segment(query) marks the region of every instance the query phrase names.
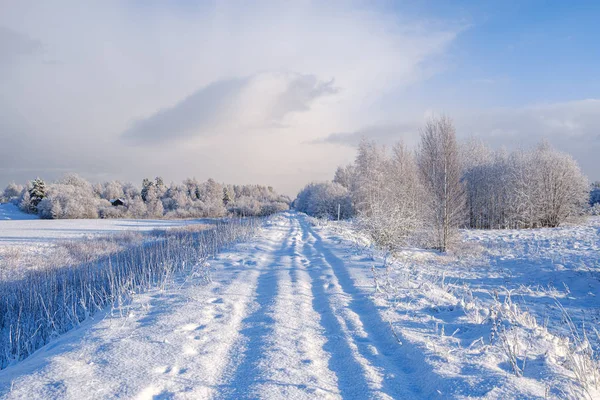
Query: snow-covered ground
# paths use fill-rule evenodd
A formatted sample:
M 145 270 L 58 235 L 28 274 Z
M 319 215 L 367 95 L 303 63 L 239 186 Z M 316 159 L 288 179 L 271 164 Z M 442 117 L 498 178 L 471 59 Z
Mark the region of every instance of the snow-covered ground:
M 11 203 L 0 203 L 0 221 L 13 220 L 27 220 L 38 219 L 37 215 L 28 214 L 23 212 L 15 205 Z
M 474 291 L 484 296 L 494 290 L 508 293 L 541 322 L 546 323 L 551 331 L 564 334 L 565 325 L 557 324 L 565 310 L 572 319 L 580 324 L 589 324 L 590 328 L 600 328 L 600 217 L 591 217 L 586 224 L 544 229 L 493 231 L 465 231 L 467 242 L 482 245 L 490 265 L 473 265 L 466 275 L 464 271 L 458 272 Z
M 128 246 L 155 239 L 149 233 L 175 228 L 181 228 L 191 226 L 195 229 L 215 222 L 209 219 L 165 220 L 97 219 L 44 220 L 21 211 L 12 203 L 0 204 L 0 279 L 18 279 L 26 270 L 60 267 L 79 263 L 83 261 L 107 255 L 122 250 Z
M 413 399 L 448 398 L 559 398 L 583 396 L 566 365 L 568 344 L 558 336 L 563 327 L 556 312 L 542 312 L 550 302 L 537 292 L 549 281 L 546 258 L 522 251 L 520 242 L 545 242 L 553 254 L 563 254 L 550 292 L 572 313 L 584 308 L 587 318 L 598 310 L 597 293 L 598 231 L 594 221 L 585 227 L 523 232 L 466 232 L 465 256 L 442 256 L 422 250 L 405 250 L 385 269 L 382 257 L 363 236 L 347 224 L 314 225 L 310 218 L 291 212 L 273 217 L 258 238 L 225 251 L 212 260 L 212 283 L 195 280 L 180 281 L 165 290 L 136 295 L 129 308 L 105 314 L 60 337 L 21 362 L 0 372 L 0 397 L 11 399 L 50 398 L 132 398 L 143 399 L 176 398 L 200 399 L 281 398 Z M 522 376 L 515 375 L 502 343 L 522 343 L 523 334 L 533 345 L 522 358 L 523 349 L 515 349 L 517 366 L 527 360 Z M 531 286 L 535 294 L 526 295 L 526 282 L 536 282 L 536 275 L 541 287 Z M 571 285 L 568 295 L 559 280 L 568 276 Z M 505 296 L 513 287 L 520 292 L 509 303 Z M 574 248 L 579 242 L 579 251 L 561 251 L 560 246 Z M 584 286 L 578 279 L 589 280 L 591 286 Z M 584 262 L 590 270 L 578 266 Z
M 600 398 L 600 360 L 598 356 L 600 343 L 600 218 L 590 218 L 586 224 L 550 229 L 492 231 L 463 231 L 464 241 L 457 253 L 442 256 L 433 252 L 416 249 L 405 249 L 384 261 L 386 254 L 373 250 L 368 239 L 350 226 L 329 225 L 325 228 L 331 239 L 354 244 L 355 252 L 341 253 L 341 257 L 364 272 L 369 266 L 373 266 L 377 288 L 376 302 L 402 342 L 412 344 L 422 352 L 426 361 L 443 380 L 435 384 L 444 397 L 533 398 Z M 363 275 L 364 284 L 368 285 L 369 277 Z M 587 391 L 582 389 L 582 383 L 587 384 Z
M 32 215 L 21 212 L 15 205 L 8 203 L 0 204 L 0 246 L 20 244 L 26 245 L 47 244 L 53 241 L 105 235 L 128 231 L 136 231 L 145 232 L 157 229 L 161 230 L 208 222 L 206 219 L 169 220 L 151 220 L 105 219 L 76 219 L 44 220 Z

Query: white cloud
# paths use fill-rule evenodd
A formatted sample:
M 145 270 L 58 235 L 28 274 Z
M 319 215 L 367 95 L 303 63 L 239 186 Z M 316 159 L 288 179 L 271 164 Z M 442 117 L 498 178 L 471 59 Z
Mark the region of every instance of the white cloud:
M 311 142 L 314 144 L 328 143 L 329 144 L 339 144 L 347 146 L 357 146 L 363 138 L 375 141 L 380 144 L 389 145 L 394 143 L 400 141 L 408 145 L 414 145 L 417 140 L 419 127 L 417 124 L 403 123 L 387 124 L 368 126 L 352 132 L 345 132 L 333 133 L 325 137 Z
M 42 57 L 18 57 L 18 67 L 1 76 L 0 124 L 11 129 L 0 131 L 0 140 L 11 145 L 1 150 L 12 157 L 0 157 L 0 185 L 13 179 L 22 180 L 38 174 L 52 179 L 57 168 L 74 170 L 90 178 L 115 178 L 138 181 L 144 176 L 162 175 L 169 181 L 192 175 L 220 180 L 269 183 L 291 194 L 308 180 L 328 178 L 336 165 L 352 157 L 351 149 L 332 153 L 330 148 L 304 144 L 333 132 L 348 132 L 382 118 L 378 103 L 383 93 L 400 90 L 425 78 L 427 71 L 443 69 L 436 57 L 443 54 L 461 28 L 446 28 L 404 18 L 401 13 L 381 12 L 369 5 L 347 2 L 253 2 L 251 6 L 233 2 L 198 3 L 142 2 L 22 2 L 3 5 L 0 25 L 44 47 Z M 140 146 L 143 142 L 160 146 Z
M 8 66 L 14 62 L 18 61 L 18 58 L 21 57 L 33 54 L 41 50 L 42 47 L 40 42 L 20 33 L 2 26 L 0 26 L 0 67 L 4 66 Z
M 122 134 L 127 141 L 140 144 L 162 143 L 166 141 L 183 137 L 190 137 L 237 134 L 258 129 L 268 129 L 282 126 L 287 115 L 296 112 L 308 111 L 313 102 L 323 96 L 337 93 L 332 81 L 326 82 L 319 81 L 315 76 L 286 73 L 262 73 L 250 77 L 225 80 L 213 83 L 197 91 L 172 107 L 163 109 L 148 117 L 135 122 L 133 126 Z

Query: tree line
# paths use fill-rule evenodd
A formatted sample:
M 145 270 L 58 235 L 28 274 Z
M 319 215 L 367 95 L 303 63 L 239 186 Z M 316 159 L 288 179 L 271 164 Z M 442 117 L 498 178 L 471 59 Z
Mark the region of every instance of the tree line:
M 0 197 L 0 201 L 13 202 L 26 212 L 38 215 L 42 218 L 53 219 L 98 218 L 215 218 L 229 216 L 263 216 L 289 209 L 290 198 L 280 195 L 271 186 L 221 184 L 211 179 L 201 182 L 195 179 L 186 179 L 180 184 L 173 183 L 166 185 L 161 177 L 143 180 L 141 189 L 132 184 L 115 181 L 93 184 L 75 174 L 67 174 L 63 178 L 48 184 L 38 177 L 23 186 L 13 183 L 9 184 Z
M 303 188 L 294 202 L 294 208 L 313 216 L 336 218 L 339 203 L 342 218 L 354 217 L 378 243 L 391 248 L 412 243 L 445 251 L 453 242 L 459 228 L 494 229 L 556 227 L 568 219 L 584 214 L 590 208 L 590 185 L 573 158 L 554 149 L 544 142 L 534 149 L 509 152 L 505 150 L 492 150 L 482 142 L 474 139 L 461 143 L 457 141 L 455 128 L 450 118 L 444 116 L 428 120 L 420 132 L 420 142 L 416 151 L 411 151 L 400 141 L 390 149 L 365 139 L 359 145 L 356 158 L 352 164 L 337 168 L 332 182 L 312 183 Z

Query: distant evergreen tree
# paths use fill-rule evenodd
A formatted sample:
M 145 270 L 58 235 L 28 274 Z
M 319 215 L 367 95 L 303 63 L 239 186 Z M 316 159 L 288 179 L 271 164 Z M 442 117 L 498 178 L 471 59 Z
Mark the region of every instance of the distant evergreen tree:
M 142 187 L 141 196 L 143 201 L 146 202 L 147 200 L 148 194 L 148 190 L 155 185 L 154 182 L 150 181 L 148 178 L 144 178 L 142 183 Z
M 29 190 L 29 198 L 30 196 L 29 204 L 30 212 L 37 213 L 37 207 L 40 202 L 46 197 L 46 186 L 44 181 L 38 177 L 38 178 L 31 182 L 31 186 Z
M 223 190 L 223 204 L 226 206 L 233 200 L 232 195 L 230 192 L 230 190 L 228 187 L 224 187 Z
M 163 180 L 162 177 L 159 176 L 155 178 L 155 183 L 154 183 L 156 190 L 158 198 L 161 199 L 164 197 L 168 189 Z
M 19 206 L 20 209 L 25 212 L 31 212 L 31 206 L 30 195 L 28 189 L 23 192 L 22 198 L 20 199 Z

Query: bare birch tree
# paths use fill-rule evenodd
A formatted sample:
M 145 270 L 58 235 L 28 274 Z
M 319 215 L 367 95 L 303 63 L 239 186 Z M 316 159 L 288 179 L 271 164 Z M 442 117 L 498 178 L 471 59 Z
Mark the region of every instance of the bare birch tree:
M 421 131 L 421 141 L 418 153 L 418 164 L 422 179 L 428 198 L 428 204 L 430 208 L 431 222 L 434 233 L 434 246 L 444 253 L 447 249 L 448 245 L 460 226 L 464 223 L 466 217 L 465 206 L 465 192 L 461 180 L 462 174 L 459 153 L 454 126 L 450 118 L 444 116 L 437 118 L 433 118 L 427 121 L 425 126 Z

